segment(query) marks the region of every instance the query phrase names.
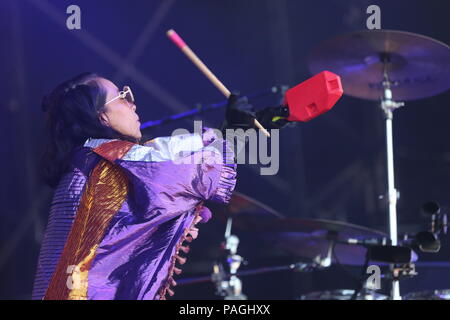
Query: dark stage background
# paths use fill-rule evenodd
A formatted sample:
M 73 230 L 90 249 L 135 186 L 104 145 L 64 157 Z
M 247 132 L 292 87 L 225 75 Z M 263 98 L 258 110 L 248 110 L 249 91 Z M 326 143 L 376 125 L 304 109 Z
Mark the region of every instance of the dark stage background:
M 307 58 L 313 46 L 333 36 L 366 28 L 366 8 L 372 4 L 380 5 L 382 28 L 415 32 L 450 44 L 450 1 L 300 0 L 185 1 L 27 0 L 1 0 L 0 5 L 0 32 L 1 108 L 0 127 L 3 145 L 1 154 L 0 299 L 29 299 L 41 241 L 47 220 L 52 193 L 38 178 L 38 160 L 43 144 L 43 114 L 40 108 L 41 97 L 60 82 L 84 71 L 93 71 L 112 80 L 120 87 L 128 83 L 134 90 L 141 121 L 153 120 L 187 110 L 196 104 L 220 101 L 224 98 L 167 38 L 164 32 L 173 27 L 229 88 L 245 93 L 266 89 L 279 84 L 294 85 L 308 78 Z M 322 218 L 349 222 L 387 232 L 387 212 L 385 203 L 377 197 L 385 192 L 384 121 L 376 102 L 344 96 L 332 111 L 308 123 L 296 125 L 281 131 L 280 170 L 276 176 L 261 176 L 257 165 L 241 165 L 236 190 L 255 198 L 289 217 Z M 396 184 L 401 193 L 398 208 L 400 233 L 426 229 L 426 221 L 420 214 L 420 205 L 427 200 L 434 199 L 445 205 L 450 204 L 450 91 L 437 96 L 412 102 L 395 112 L 394 129 Z M 337 288 L 352 288 L 355 284 L 346 272 L 359 273 L 357 266 L 346 270 L 334 265 L 330 270 L 309 274 L 282 272 L 243 278 L 244 291 L 250 298 L 271 299 L 294 299 L 304 292 Z M 199 239 L 194 242 L 182 277 L 208 275 L 225 227 L 216 220 L 201 226 Z M 427 289 L 450 288 L 449 268 L 418 267 L 419 276 L 401 283 L 402 293 Z M 265 256 L 252 256 L 252 247 L 259 245 L 243 234 L 241 251 L 250 263 L 242 269 L 285 264 L 289 261 L 270 252 Z M 176 299 L 199 298 L 216 299 L 211 283 L 176 288 Z M 181 127 L 193 130 L 192 118 L 143 132 L 147 138 L 170 134 L 173 129 Z M 66 9 L 71 3 L 81 7 L 81 30 L 67 30 L 66 25 Z M 421 261 L 450 261 L 449 243 L 444 236 L 441 253 L 420 255 Z M 210 127 L 221 124 L 224 110 L 218 110 L 199 117 Z M 278 97 L 269 96 L 252 101 L 257 108 L 275 104 Z

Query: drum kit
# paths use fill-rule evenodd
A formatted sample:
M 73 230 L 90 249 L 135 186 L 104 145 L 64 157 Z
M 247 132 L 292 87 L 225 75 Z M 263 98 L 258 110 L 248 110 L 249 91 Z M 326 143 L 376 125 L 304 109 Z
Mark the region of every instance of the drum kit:
M 436 95 L 450 88 L 450 46 L 425 36 L 406 32 L 389 30 L 366 30 L 339 36 L 326 41 L 314 48 L 308 62 L 312 74 L 327 70 L 340 75 L 345 94 L 362 99 L 379 101 L 381 110 L 385 117 L 386 141 L 387 193 L 389 232 L 387 233 L 343 222 L 315 219 L 287 218 L 265 205 L 242 194 L 235 192 L 228 206 L 208 204 L 216 216 L 226 223 L 225 238 L 221 250 L 226 258 L 214 264 L 212 275 L 177 281 L 181 286 L 211 280 L 216 288 L 216 293 L 226 299 L 245 299 L 240 278 L 244 276 L 282 270 L 309 272 L 327 268 L 334 264 L 361 266 L 366 270 L 370 260 L 386 266 L 387 271 L 380 276 L 388 280 L 391 286 L 389 295 L 381 295 L 363 276 L 359 288 L 329 291 L 313 292 L 299 297 L 305 300 L 346 300 L 350 299 L 367 300 L 400 300 L 400 279 L 417 275 L 414 266 L 418 264 L 416 251 L 437 252 L 440 248 L 439 235 L 447 232 L 447 216 L 437 203 L 429 202 L 422 208 L 431 218 L 430 230 L 398 238 L 396 205 L 399 195 L 394 182 L 394 148 L 392 129 L 394 111 L 409 101 Z M 244 259 L 237 252 L 239 238 L 231 233 L 232 228 L 252 232 L 262 246 L 271 247 L 307 261 L 284 266 L 238 271 Z M 450 299 L 450 289 L 407 294 L 403 299 Z

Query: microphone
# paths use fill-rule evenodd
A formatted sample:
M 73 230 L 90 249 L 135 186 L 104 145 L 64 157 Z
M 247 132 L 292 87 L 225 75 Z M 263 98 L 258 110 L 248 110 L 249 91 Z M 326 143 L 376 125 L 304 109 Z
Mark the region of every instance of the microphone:
M 422 205 L 422 213 L 427 216 L 430 216 L 431 220 L 431 228 L 430 232 L 437 234 L 441 232 L 447 235 L 448 221 L 446 212 L 441 212 L 441 208 L 440 204 L 434 201 L 428 201 Z
M 287 90 L 284 99 L 284 105 L 287 106 L 289 112 L 288 121 L 297 121 L 306 122 L 330 110 L 343 95 L 343 90 L 340 77 L 332 72 L 326 71 L 322 71 L 322 72 L 301 83 L 294 87 Z
M 416 234 L 413 239 L 413 245 L 417 246 L 422 252 L 426 252 L 433 253 L 439 252 L 441 247 L 441 243 L 439 239 L 433 232 L 427 231 L 423 231 Z

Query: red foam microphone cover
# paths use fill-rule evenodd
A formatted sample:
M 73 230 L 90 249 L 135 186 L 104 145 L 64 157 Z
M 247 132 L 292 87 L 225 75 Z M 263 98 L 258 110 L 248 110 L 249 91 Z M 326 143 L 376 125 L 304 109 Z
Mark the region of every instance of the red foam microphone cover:
M 285 96 L 285 103 L 289 109 L 289 114 L 288 121 L 301 121 L 306 122 L 330 110 L 343 94 L 343 90 L 340 78 L 338 75 L 328 71 L 324 71 L 307 80 L 294 87 L 287 90 Z

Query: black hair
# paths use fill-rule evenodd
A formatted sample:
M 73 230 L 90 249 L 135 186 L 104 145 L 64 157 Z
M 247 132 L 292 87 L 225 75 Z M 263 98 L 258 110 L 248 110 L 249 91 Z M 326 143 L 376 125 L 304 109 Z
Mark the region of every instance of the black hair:
M 69 169 L 70 165 L 71 156 L 74 149 L 83 145 L 88 138 L 122 139 L 134 142 L 138 142 L 133 138 L 124 136 L 109 127 L 102 124 L 99 119 L 99 114 L 103 109 L 106 102 L 106 90 L 98 81 L 100 77 L 97 74 L 88 72 L 80 74 L 73 78 L 60 84 L 49 94 L 44 97 L 42 103 L 42 109 L 46 113 L 45 128 L 47 139 L 47 143 L 41 158 L 42 177 L 45 183 L 52 187 L 56 187 L 62 175 Z

